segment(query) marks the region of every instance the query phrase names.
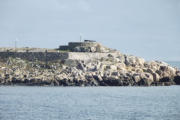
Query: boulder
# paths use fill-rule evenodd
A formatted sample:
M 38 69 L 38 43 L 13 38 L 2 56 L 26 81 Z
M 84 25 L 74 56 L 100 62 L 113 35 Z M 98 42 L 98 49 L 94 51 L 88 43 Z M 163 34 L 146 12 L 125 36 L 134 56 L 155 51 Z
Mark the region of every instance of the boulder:
M 133 79 L 137 84 L 141 79 L 141 78 L 139 74 L 135 74 L 133 75 Z
M 107 64 L 106 69 L 113 71 L 117 71 L 117 66 L 113 65 L 108 65 Z
M 115 77 L 105 77 L 107 76 L 103 77 L 103 81 L 100 82 L 100 85 L 105 86 L 122 86 L 122 82 L 117 76 Z
M 156 73 L 152 73 L 153 79 L 155 82 L 159 82 L 160 76 Z
M 99 75 L 93 75 L 93 78 L 98 81 L 102 81 L 103 80 L 101 76 Z
M 176 85 L 180 85 L 180 76 L 175 76 L 174 79 L 174 81 Z
M 151 74 L 147 73 L 142 73 L 141 75 L 140 73 L 141 80 L 139 81 L 139 85 L 150 86 L 153 82 L 153 76 Z

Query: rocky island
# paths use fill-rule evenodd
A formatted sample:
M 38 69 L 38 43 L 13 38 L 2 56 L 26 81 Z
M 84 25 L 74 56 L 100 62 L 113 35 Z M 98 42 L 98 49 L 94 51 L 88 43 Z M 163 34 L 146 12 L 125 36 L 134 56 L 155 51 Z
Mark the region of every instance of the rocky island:
M 142 58 L 130 55 L 127 55 L 120 52 L 106 47 L 94 41 L 90 40 L 86 40 L 83 42 L 71 42 L 67 45 L 61 46 L 57 49 L 26 48 L 0 48 L 0 85 L 17 85 L 40 86 L 46 86 L 44 85 L 53 86 L 155 86 L 180 85 L 180 70 L 177 68 L 171 66 L 164 62 L 158 61 L 146 61 Z

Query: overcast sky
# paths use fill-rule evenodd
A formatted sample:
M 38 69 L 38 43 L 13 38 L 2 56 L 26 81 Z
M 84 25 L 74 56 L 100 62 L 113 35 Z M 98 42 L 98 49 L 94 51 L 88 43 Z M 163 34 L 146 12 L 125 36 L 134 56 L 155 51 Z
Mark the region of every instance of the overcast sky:
M 81 32 L 83 35 L 84 39 L 90 39 L 95 40 L 111 48 L 117 49 L 123 53 L 130 54 L 142 57 L 148 60 L 176 60 L 180 61 L 180 0 L 0 0 L 0 47 L 14 47 L 14 39 L 18 39 L 18 47 L 28 47 L 55 48 L 62 44 L 66 44 L 71 41 L 79 41 L 79 36 Z

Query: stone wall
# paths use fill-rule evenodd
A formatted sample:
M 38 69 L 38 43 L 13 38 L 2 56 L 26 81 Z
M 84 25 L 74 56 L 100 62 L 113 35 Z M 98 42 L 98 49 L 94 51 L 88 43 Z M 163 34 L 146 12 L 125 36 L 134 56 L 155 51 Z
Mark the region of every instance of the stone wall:
M 50 61 L 57 60 L 62 59 L 60 60 L 65 59 L 69 58 L 68 57 L 68 53 L 64 53 L 52 52 L 0 52 L 0 57 L 1 59 L 11 57 L 15 58 L 15 57 L 31 61 L 39 60 L 42 61 Z
M 82 60 L 97 59 L 101 59 L 102 57 L 106 57 L 110 54 L 113 56 L 117 56 L 119 53 L 94 53 L 78 52 L 0 52 L 0 59 L 11 57 L 15 58 L 15 57 L 31 61 L 39 60 L 42 61 L 46 61 L 63 60 L 67 59 L 76 60 Z
M 115 57 L 119 55 L 121 53 L 116 52 L 116 53 L 92 53 L 78 52 L 69 52 L 68 55 L 68 59 L 77 60 L 83 60 L 96 59 L 100 59 L 104 57 L 108 57 L 109 54 L 110 54 Z

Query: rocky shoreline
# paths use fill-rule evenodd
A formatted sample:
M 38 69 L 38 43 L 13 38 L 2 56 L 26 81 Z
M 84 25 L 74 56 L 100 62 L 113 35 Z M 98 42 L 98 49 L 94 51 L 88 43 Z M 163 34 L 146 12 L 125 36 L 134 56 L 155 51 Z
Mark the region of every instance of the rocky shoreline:
M 110 52 L 107 57 L 104 57 L 100 59 L 84 60 L 63 60 L 49 61 L 48 63 L 41 61 L 30 61 L 18 58 L 13 58 L 9 57 L 0 59 L 0 85 L 16 85 L 39 86 L 96 86 L 163 86 L 176 85 L 180 85 L 180 72 L 178 69 L 171 66 L 164 62 L 156 61 L 152 61 L 148 62 L 141 58 L 133 56 L 126 55 L 121 53 L 117 56 L 113 56 Z
M 123 54 L 116 50 L 105 47 L 98 43 L 94 41 L 88 40 L 83 41 L 85 42 L 71 42 L 66 46 L 60 46 L 59 51 L 58 49 L 50 50 L 37 48 L 27 49 L 20 48 L 13 51 L 14 50 L 4 49 L 6 48 L 0 49 L 0 85 L 17 85 L 40 86 L 103 86 L 159 86 L 180 85 L 180 70 L 177 68 L 171 66 L 164 62 L 158 61 L 146 61 L 142 58 L 130 55 Z M 41 51 L 45 50 L 45 52 Z

